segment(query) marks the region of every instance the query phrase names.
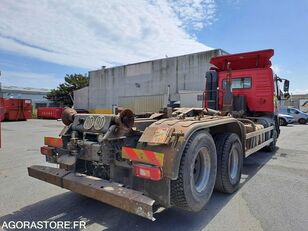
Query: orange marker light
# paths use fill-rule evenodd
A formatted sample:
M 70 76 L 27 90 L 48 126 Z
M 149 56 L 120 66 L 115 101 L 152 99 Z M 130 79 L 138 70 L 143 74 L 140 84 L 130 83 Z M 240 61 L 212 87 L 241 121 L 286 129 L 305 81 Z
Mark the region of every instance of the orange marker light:
M 57 137 L 44 137 L 44 144 L 48 146 L 59 148 L 63 146 L 62 139 Z

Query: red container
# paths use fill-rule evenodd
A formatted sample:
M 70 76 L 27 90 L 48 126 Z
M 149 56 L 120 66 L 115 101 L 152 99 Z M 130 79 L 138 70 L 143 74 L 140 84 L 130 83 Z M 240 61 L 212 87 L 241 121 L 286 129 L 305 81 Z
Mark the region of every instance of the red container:
M 5 108 L 4 108 L 2 104 L 1 106 L 1 97 L 0 100 L 0 122 L 4 120 L 5 116 Z
M 42 119 L 60 119 L 64 108 L 54 107 L 39 107 L 37 110 L 37 118 Z
M 0 120 L 5 120 L 14 121 L 31 119 L 32 117 L 32 101 L 29 99 L 12 99 L 0 98 Z

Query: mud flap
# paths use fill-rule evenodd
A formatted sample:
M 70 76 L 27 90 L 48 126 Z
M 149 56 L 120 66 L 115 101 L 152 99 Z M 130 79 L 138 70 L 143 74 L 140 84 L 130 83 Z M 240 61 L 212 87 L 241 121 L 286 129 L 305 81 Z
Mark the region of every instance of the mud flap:
M 94 177 L 76 173 L 62 169 L 44 166 L 39 166 L 35 165 L 27 168 L 29 176 L 39 179 L 58 186 L 72 191 L 97 200 L 102 202 L 135 214 L 154 221 L 153 213 L 153 207 L 155 200 L 143 195 L 142 192 L 137 191 L 123 187 L 121 184 L 114 183 Z

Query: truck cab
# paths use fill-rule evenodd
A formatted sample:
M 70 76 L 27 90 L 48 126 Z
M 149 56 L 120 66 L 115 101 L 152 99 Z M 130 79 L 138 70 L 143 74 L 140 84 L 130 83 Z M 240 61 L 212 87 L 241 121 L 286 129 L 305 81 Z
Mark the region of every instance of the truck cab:
M 289 96 L 289 81 L 281 78 L 274 74 L 272 69 L 270 60 L 274 53 L 273 49 L 264 50 L 244 53 L 220 56 L 212 58 L 210 63 L 214 65 L 206 74 L 205 101 L 205 106 L 240 118 L 257 118 L 262 119 L 265 126 L 275 125 L 275 128 L 279 136 L 279 125 L 278 121 L 279 103 L 278 101 Z M 283 91 L 279 88 L 283 81 Z

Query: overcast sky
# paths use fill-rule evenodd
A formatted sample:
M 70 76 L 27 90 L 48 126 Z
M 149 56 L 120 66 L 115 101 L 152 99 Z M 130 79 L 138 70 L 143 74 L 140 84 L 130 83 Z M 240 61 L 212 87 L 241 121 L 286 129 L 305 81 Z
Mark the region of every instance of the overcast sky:
M 208 50 L 214 48 L 221 48 L 232 53 L 271 48 L 275 48 L 274 68 L 278 75 L 291 79 L 291 88 L 294 93 L 308 93 L 308 54 L 308 1 L 304 0 L 291 1 L 267 0 L 252 1 L 248 0 L 187 0 L 177 1 L 165 0 L 97 1 L 93 0 L 89 1 L 33 0 L 24 1 L 0 0 L 0 68 L 2 75 L 0 80 L 3 85 L 12 85 L 30 87 L 52 88 L 57 86 L 66 73 L 86 73 L 90 70 L 97 69 L 104 65 L 108 67 L 135 62 Z

